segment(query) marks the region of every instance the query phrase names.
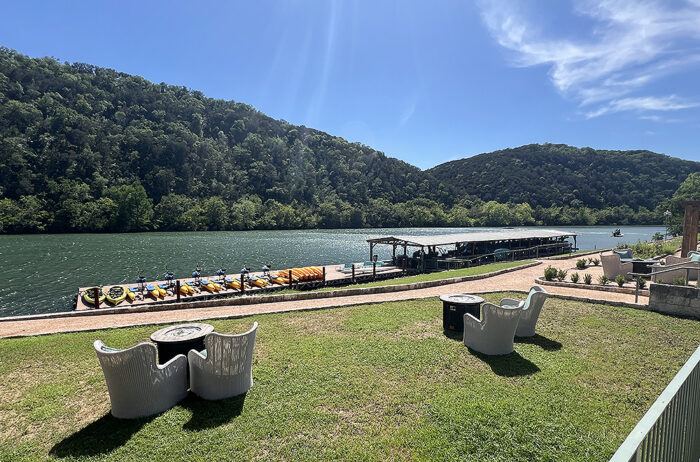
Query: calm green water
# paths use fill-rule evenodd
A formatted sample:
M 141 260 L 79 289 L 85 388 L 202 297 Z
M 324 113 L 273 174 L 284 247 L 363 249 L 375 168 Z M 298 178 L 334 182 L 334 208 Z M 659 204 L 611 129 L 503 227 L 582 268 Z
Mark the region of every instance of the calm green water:
M 133 283 L 140 272 L 150 280 L 162 279 L 167 270 L 173 271 L 176 277 L 187 278 L 196 266 L 202 267 L 203 274 L 210 275 L 222 266 L 232 273 L 240 270 L 244 264 L 253 270 L 259 270 L 263 264 L 271 264 L 274 269 L 298 266 L 336 264 L 368 260 L 369 248 L 366 239 L 388 235 L 426 235 L 494 230 L 501 228 L 394 228 L 385 229 L 219 232 L 29 235 L 0 236 L 0 317 L 71 310 L 78 287 L 119 283 Z M 619 240 L 611 237 L 612 227 L 560 227 L 556 229 L 579 233 L 578 246 L 583 249 L 611 247 L 621 241 L 628 242 L 647 240 L 656 232 L 664 232 L 664 227 L 623 227 L 624 237 Z M 390 257 L 391 246 L 377 246 L 376 251 L 380 259 Z

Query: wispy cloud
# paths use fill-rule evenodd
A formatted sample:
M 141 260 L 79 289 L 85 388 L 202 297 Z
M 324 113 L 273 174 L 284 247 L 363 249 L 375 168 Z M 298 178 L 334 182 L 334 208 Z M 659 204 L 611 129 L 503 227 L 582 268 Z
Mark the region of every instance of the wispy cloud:
M 586 32 L 575 39 L 554 36 L 540 29 L 522 0 L 482 0 L 479 4 L 485 24 L 500 45 L 513 52 L 512 63 L 517 66 L 549 65 L 552 82 L 561 93 L 574 99 L 583 107 L 585 116 L 589 118 L 615 112 L 632 111 L 643 113 L 653 111 L 672 111 L 699 106 L 698 102 L 690 97 L 677 95 L 638 95 L 649 91 L 649 84 L 662 77 L 683 71 L 700 61 L 700 0 L 673 1 L 669 0 L 574 0 L 572 13 L 579 16 L 582 22 L 587 25 Z

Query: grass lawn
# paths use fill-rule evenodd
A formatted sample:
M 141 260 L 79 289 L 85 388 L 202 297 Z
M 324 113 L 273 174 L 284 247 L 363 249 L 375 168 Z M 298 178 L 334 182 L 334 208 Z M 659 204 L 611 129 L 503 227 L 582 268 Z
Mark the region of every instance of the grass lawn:
M 502 262 L 489 264 L 467 268 L 430 273 L 427 273 L 391 279 L 380 280 L 367 283 L 358 284 L 343 286 L 328 287 L 312 290 L 292 290 L 286 289 L 274 292 L 273 295 L 291 293 L 317 292 L 370 287 L 389 286 L 429 281 L 484 274 L 510 268 L 522 266 L 534 262 L 529 260 L 518 260 L 520 261 Z M 259 295 L 264 296 L 271 294 Z
M 428 299 L 317 311 L 254 316 L 246 319 L 211 321 L 219 332 L 244 332 L 256 319 L 260 324 L 254 362 L 254 387 L 243 397 L 210 403 L 191 396 L 161 416 L 122 422 L 110 416 L 107 388 L 91 342 L 98 337 L 111 346 L 127 347 L 147 339 L 156 326 L 0 340 L 0 461 L 45 458 L 127 460 L 317 459 L 384 460 L 389 459 L 606 461 L 700 342 L 700 323 L 643 311 L 552 299 L 546 301 L 535 338 L 517 341 L 515 354 L 492 358 L 471 352 L 459 340 L 443 335 L 439 299 Z M 486 295 L 491 302 L 510 294 Z

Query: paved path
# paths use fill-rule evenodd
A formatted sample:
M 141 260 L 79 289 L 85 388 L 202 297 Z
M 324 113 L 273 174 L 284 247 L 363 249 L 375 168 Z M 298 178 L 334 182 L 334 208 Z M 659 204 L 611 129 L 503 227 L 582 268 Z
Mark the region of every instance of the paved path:
M 550 264 L 559 269 L 567 269 L 569 273 L 578 272 L 582 277 L 584 273 L 591 273 L 595 281 L 602 272 L 602 267 L 592 267 L 582 271 L 574 269 L 577 258 L 545 261 L 540 265 L 488 278 L 429 288 L 389 293 L 273 303 L 264 303 L 241 306 L 224 306 L 166 311 L 92 316 L 78 316 L 74 317 L 0 322 L 0 337 L 28 335 L 122 327 L 138 325 L 170 323 L 283 311 L 290 311 L 317 308 L 325 308 L 438 296 L 447 293 L 470 293 L 494 291 L 520 290 L 527 291 L 535 282 L 536 277 L 542 276 L 545 267 Z M 585 289 L 546 286 L 546 290 L 550 293 L 613 301 L 634 302 L 634 295 L 623 294 Z M 648 304 L 648 297 L 639 297 L 639 303 Z

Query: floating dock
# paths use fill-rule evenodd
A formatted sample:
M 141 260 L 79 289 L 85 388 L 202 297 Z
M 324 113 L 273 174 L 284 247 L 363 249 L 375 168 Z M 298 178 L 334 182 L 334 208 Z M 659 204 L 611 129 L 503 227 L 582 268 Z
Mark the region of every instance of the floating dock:
M 196 301 L 230 297 L 256 295 L 288 289 L 303 290 L 318 288 L 325 286 L 339 286 L 397 277 L 403 274 L 402 270 L 385 262 L 378 262 L 376 268 L 365 263 L 355 263 L 354 279 L 351 265 L 335 265 L 323 267 L 325 271 L 325 279 L 319 279 L 308 281 L 294 281 L 290 284 L 281 284 L 271 283 L 264 287 L 251 286 L 241 290 L 228 287 L 222 282 L 226 278 L 240 278 L 240 274 L 229 274 L 222 276 L 203 276 L 199 279 L 216 282 L 221 285 L 221 291 L 210 292 L 195 285 L 195 293 L 191 295 L 177 294 L 176 289 L 176 280 L 181 283 L 194 281 L 192 277 L 169 280 L 148 281 L 146 285 L 157 286 L 161 284 L 168 286 L 165 296 L 154 299 L 146 290 L 137 293 L 133 301 L 125 300 L 117 305 L 121 307 L 174 303 L 180 301 Z M 87 303 L 81 295 L 87 290 L 92 290 L 97 286 L 79 287 L 75 310 L 92 310 L 97 309 L 94 304 Z M 103 293 L 107 293 L 111 287 L 122 286 L 128 288 L 140 286 L 136 283 L 121 283 L 101 286 Z M 105 300 L 99 304 L 99 308 L 106 308 L 115 306 Z M 262 277 L 262 272 L 252 273 L 248 276 Z M 284 273 L 289 270 L 275 271 L 271 273 Z

